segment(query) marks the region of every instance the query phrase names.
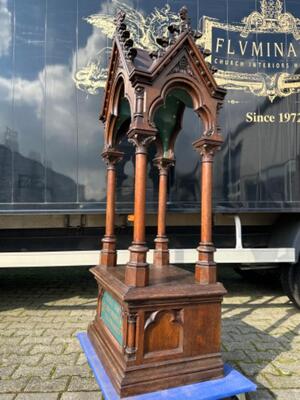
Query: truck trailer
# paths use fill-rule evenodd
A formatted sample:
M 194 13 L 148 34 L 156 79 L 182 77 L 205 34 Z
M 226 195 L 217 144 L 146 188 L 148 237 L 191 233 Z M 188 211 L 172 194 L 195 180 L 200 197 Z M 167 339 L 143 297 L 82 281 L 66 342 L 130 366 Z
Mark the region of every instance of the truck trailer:
M 300 111 L 299 106 L 300 84 L 300 6 L 296 0 L 213 0 L 209 2 L 202 0 L 106 0 L 1 0 L 0 5 L 0 228 L 0 267 L 29 267 L 91 265 L 98 263 L 101 236 L 104 232 L 106 197 L 106 167 L 101 158 L 104 127 L 98 119 L 107 73 L 114 28 L 114 16 L 118 9 L 124 10 L 137 47 L 155 51 L 158 47 L 155 37 L 167 35 L 167 27 L 178 19 L 178 11 L 184 4 L 189 6 L 192 26 L 203 33 L 196 44 L 207 50 L 209 61 L 217 71 L 214 76 L 218 84 L 227 90 L 225 104 L 220 113 L 220 126 L 224 141 L 221 151 L 217 154 L 214 169 L 214 235 L 217 248 L 216 263 L 232 265 L 245 277 L 276 269 L 286 295 L 300 308 L 300 271 L 299 262 L 300 240 Z M 196 247 L 199 240 L 201 162 L 190 143 L 201 135 L 203 128 L 193 110 L 187 108 L 182 111 L 182 121 L 175 149 L 176 164 L 171 168 L 168 183 L 168 219 L 171 262 L 192 263 L 196 261 Z M 124 135 L 119 145 L 127 156 L 117 165 L 117 209 L 116 228 L 120 251 L 118 257 L 120 263 L 128 262 L 128 250 L 132 236 L 134 148 Z M 147 183 L 147 238 L 155 238 L 158 189 L 158 171 L 152 161 L 157 151 L 154 145 L 149 148 Z M 125 133 L 128 120 L 122 121 Z M 150 249 L 149 262 L 154 254 Z

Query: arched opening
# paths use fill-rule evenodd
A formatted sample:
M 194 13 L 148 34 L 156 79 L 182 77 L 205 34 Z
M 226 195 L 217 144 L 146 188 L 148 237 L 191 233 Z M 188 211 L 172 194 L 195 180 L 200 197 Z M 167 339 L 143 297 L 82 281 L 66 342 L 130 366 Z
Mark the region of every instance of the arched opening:
M 169 264 L 168 240 L 166 234 L 167 203 L 172 210 L 172 204 L 181 203 L 183 211 L 187 203 L 191 206 L 199 209 L 200 193 L 200 168 L 201 164 L 199 156 L 193 147 L 193 142 L 199 139 L 203 131 L 202 122 L 198 114 L 194 110 L 192 98 L 186 90 L 181 88 L 174 88 L 167 95 L 163 104 L 155 111 L 154 118 L 155 125 L 158 131 L 157 146 L 157 155 L 154 160 L 159 170 L 158 222 L 157 231 L 157 236 L 155 242 L 155 258 L 154 262 L 156 266 L 163 266 Z
M 192 98 L 185 89 L 177 88 L 171 90 L 168 94 L 163 105 L 158 108 L 154 116 L 154 121 L 158 131 L 159 140 L 157 142 L 157 156 L 174 159 L 176 164 L 170 169 L 168 184 L 168 203 L 171 210 L 174 203 L 182 205 L 182 209 L 188 202 L 190 207 L 194 207 L 198 210 L 200 199 L 200 178 L 201 165 L 199 156 L 191 144 L 200 137 L 204 130 L 203 123 L 198 114 L 194 113 Z

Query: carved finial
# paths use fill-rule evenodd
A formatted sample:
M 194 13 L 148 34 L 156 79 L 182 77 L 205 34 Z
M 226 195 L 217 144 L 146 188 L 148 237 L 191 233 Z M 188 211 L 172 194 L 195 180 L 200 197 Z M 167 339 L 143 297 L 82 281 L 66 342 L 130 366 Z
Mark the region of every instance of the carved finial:
M 190 25 L 190 19 L 188 16 L 188 10 L 186 6 L 184 6 L 180 9 L 179 13 L 180 21 L 181 19 L 180 26 L 180 33 L 184 32 L 189 31 L 191 30 Z
M 114 21 L 116 25 L 116 31 L 120 41 L 124 48 L 125 52 L 125 57 L 130 60 L 133 61 L 135 58 L 137 54 L 137 50 L 133 47 L 134 43 L 132 39 L 130 39 L 130 32 L 127 28 L 126 24 L 124 23 L 126 15 L 127 14 L 123 11 L 119 9 L 114 19 Z
M 169 39 L 165 37 L 159 37 L 156 39 L 156 43 L 163 48 L 167 48 L 169 44 Z
M 125 19 L 126 15 L 127 14 L 123 11 L 119 9 L 118 10 L 114 19 L 114 22 L 118 29 L 121 26 Z M 125 28 L 126 30 L 126 27 Z

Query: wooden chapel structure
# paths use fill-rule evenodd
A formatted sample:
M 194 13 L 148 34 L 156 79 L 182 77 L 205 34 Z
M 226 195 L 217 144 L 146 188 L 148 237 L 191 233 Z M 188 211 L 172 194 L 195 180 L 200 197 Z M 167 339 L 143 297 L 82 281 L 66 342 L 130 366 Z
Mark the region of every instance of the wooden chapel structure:
M 125 22 L 125 13 L 119 11 L 116 17 L 116 26 L 101 118 L 105 125 L 105 147 L 102 155 L 107 164 L 107 203 L 105 236 L 102 241 L 100 264 L 91 270 L 98 284 L 99 292 L 96 317 L 88 329 L 88 334 L 117 392 L 123 397 L 223 376 L 223 364 L 220 353 L 221 313 L 221 303 L 225 290 L 222 284 L 217 282 L 212 235 L 212 185 L 214 156 L 223 141 L 219 131 L 217 119 L 226 91 L 217 85 L 213 76 L 214 70 L 206 59 L 211 53 L 195 44 L 201 33 L 191 29 L 187 10 L 184 6 L 180 11 L 180 23 L 168 27 L 169 36 L 156 39 L 161 49 L 151 53 L 135 47 Z M 202 160 L 201 201 L 201 235 L 194 275 L 169 263 L 168 240 L 166 234 L 166 214 L 168 171 L 175 161 L 174 147 L 185 107 L 191 107 L 203 122 L 204 132 L 199 132 L 199 139 L 192 144 Z M 116 164 L 124 155 L 118 149 L 120 138 L 124 133 L 135 148 L 134 220 L 133 241 L 129 248 L 130 258 L 126 266 L 117 265 L 116 239 L 114 234 L 115 206 Z M 150 142 L 155 142 L 158 151 L 154 161 L 159 173 L 158 224 L 153 266 L 148 265 L 145 238 L 147 151 Z M 127 133 L 122 131 L 129 126 Z

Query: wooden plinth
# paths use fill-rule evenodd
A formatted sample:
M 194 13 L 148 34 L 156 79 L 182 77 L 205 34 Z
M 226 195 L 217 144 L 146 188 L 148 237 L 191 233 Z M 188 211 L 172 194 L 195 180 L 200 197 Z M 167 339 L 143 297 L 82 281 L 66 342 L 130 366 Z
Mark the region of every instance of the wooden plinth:
M 120 396 L 124 397 L 216 378 L 223 376 L 223 364 L 220 353 L 221 341 L 221 303 L 225 290 L 221 283 L 202 285 L 195 283 L 193 274 L 174 266 L 159 268 L 150 267 L 149 286 L 142 288 L 128 287 L 125 283 L 125 267 L 104 268 L 100 266 L 91 269 L 99 285 L 99 293 L 96 319 L 88 327 L 88 335 L 112 382 Z

